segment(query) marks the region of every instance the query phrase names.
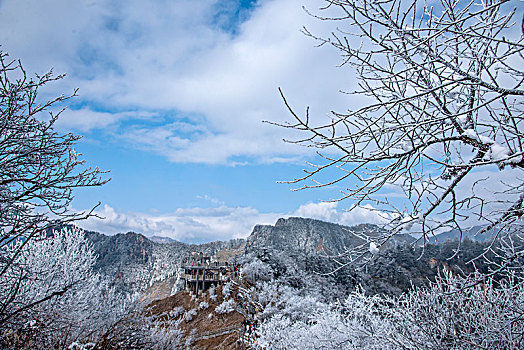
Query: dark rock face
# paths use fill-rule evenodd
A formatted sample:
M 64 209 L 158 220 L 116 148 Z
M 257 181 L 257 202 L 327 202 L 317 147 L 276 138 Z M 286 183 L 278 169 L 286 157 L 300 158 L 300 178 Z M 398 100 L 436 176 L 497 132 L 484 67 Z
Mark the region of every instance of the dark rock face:
M 308 218 L 291 217 L 287 219 L 280 218 L 274 226 L 266 225 L 259 225 L 255 226 L 251 235 L 247 238 L 248 244 L 248 248 L 254 249 L 261 247 L 268 247 L 279 250 L 296 251 L 302 254 L 313 255 L 318 254 L 337 255 L 342 253 L 346 250 L 366 243 L 360 236 L 365 233 L 372 236 L 382 232 L 382 229 L 377 226 L 369 224 L 362 224 L 350 227 Z M 392 244 L 401 243 L 411 243 L 414 239 L 408 235 L 401 235 L 396 237 Z
M 150 282 L 154 260 L 154 243 L 141 234 L 131 232 L 109 236 L 96 232 L 86 232 L 87 238 L 92 242 L 94 250 L 97 255 L 97 260 L 94 267 L 96 271 L 103 273 L 111 279 L 114 285 L 124 292 L 130 292 L 147 287 Z
M 103 273 L 110 278 L 113 283 L 121 292 L 129 292 L 142 291 L 149 287 L 156 282 L 165 280 L 172 277 L 176 277 L 180 264 L 186 254 L 193 251 L 201 251 L 213 256 L 219 250 L 235 248 L 243 244 L 245 240 L 237 239 L 225 242 L 221 241 L 207 243 L 199 245 L 191 245 L 173 240 L 168 243 L 161 243 L 155 242 L 141 234 L 131 232 L 109 236 L 96 232 L 86 231 L 86 236 L 93 246 L 97 259 L 94 267 L 96 271 Z
M 153 246 L 153 242 L 144 236 L 140 234 L 129 232 L 125 234 L 119 234 L 112 236 L 108 236 L 95 232 L 87 232 L 88 239 L 92 242 L 98 258 L 95 269 L 105 269 L 110 266 L 113 268 L 119 268 L 133 264 L 146 264 L 150 262 L 152 258 Z

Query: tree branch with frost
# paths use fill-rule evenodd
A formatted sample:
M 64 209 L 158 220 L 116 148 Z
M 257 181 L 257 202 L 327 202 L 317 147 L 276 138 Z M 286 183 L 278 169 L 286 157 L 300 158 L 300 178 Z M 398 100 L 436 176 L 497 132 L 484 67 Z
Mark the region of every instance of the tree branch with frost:
M 345 184 L 346 188 L 332 201 L 351 200 L 355 205 L 374 204 L 377 210 L 393 214 L 387 227 L 394 235 L 408 227 L 397 218 L 411 217 L 415 233 L 421 233 L 423 240 L 444 230 L 456 229 L 460 231 L 475 224 L 492 228 L 498 225 L 512 226 L 522 215 L 511 207 L 517 199 L 505 182 L 498 180 L 491 188 L 508 188 L 502 196 L 480 192 L 474 176 L 480 171 L 489 171 L 497 179 L 510 172 L 521 174 L 524 169 L 523 148 L 523 75 L 519 68 L 524 64 L 524 37 L 515 23 L 517 11 L 507 0 L 473 1 L 468 2 L 443 0 L 430 4 L 420 1 L 387 0 L 378 2 L 366 0 L 330 0 L 322 11 L 329 11 L 330 17 L 309 13 L 323 21 L 333 21 L 337 26 L 330 37 L 320 37 L 304 28 L 304 33 L 324 46 L 331 46 L 342 53 L 342 66 L 348 66 L 359 80 L 358 89 L 347 94 L 369 102 L 346 112 L 333 111 L 328 121 L 321 123 L 307 109 L 304 118 L 296 113 L 280 88 L 280 93 L 285 105 L 292 116 L 293 122 L 279 126 L 296 130 L 302 137 L 287 142 L 317 149 L 320 161 L 304 171 L 304 175 L 285 182 L 301 185 L 297 189 L 319 188 Z M 404 198 L 389 200 L 387 191 L 392 186 L 398 186 Z M 332 169 L 339 172 L 324 181 L 317 180 Z M 383 241 L 391 238 L 391 234 L 384 234 Z M 358 248 L 363 252 L 367 247 Z
M 55 124 L 65 110 L 61 105 L 77 95 L 77 89 L 70 95 L 63 95 L 47 100 L 42 100 L 39 96 L 40 89 L 46 85 L 64 78 L 64 75 L 55 75 L 50 71 L 43 75 L 29 76 L 19 61 L 9 59 L 7 54 L 0 50 L 0 282 L 10 293 L 2 295 L 1 303 L 0 328 L 9 317 L 5 313 L 10 303 L 14 301 L 21 285 L 26 277 L 23 272 L 25 267 L 13 266 L 29 248 L 33 239 L 43 239 L 51 229 L 58 228 L 93 215 L 93 211 L 99 204 L 87 211 L 75 213 L 68 211 L 73 198 L 73 192 L 76 188 L 101 186 L 110 180 L 103 178 L 104 171 L 97 168 L 88 168 L 73 147 L 82 137 L 70 133 L 62 135 L 54 131 Z M 42 303 L 35 300 L 21 306 L 23 310 L 36 306 Z M 19 269 L 20 275 L 12 274 L 13 269 Z M 44 294 L 42 300 L 48 300 Z

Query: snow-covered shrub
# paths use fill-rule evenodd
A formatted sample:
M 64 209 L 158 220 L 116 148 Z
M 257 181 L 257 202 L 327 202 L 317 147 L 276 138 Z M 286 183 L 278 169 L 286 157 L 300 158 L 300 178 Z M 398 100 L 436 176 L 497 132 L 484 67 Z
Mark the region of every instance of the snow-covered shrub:
M 234 311 L 235 302 L 233 299 L 229 299 L 223 302 L 215 308 L 215 312 L 218 314 L 220 314 L 229 313 Z
M 214 301 L 217 301 L 216 289 L 214 285 L 211 285 L 211 286 L 208 291 L 210 299 Z
M 387 316 L 395 326 L 396 330 L 392 335 L 392 341 L 412 346 L 422 342 L 432 348 L 463 349 L 476 349 L 480 348 L 495 349 L 512 349 L 523 348 L 524 342 L 524 284 L 511 279 L 494 282 L 491 278 L 486 278 L 483 284 L 478 284 L 478 278 L 466 278 L 454 277 L 448 272 L 434 282 L 430 288 L 425 289 L 421 288 L 401 296 L 391 308 L 387 309 Z M 467 289 L 463 286 L 472 286 Z
M 69 350 L 90 350 L 94 348 L 96 344 L 94 343 L 87 343 L 85 344 L 79 343 L 75 341 L 76 342 L 71 343 L 67 348 Z
M 184 333 L 179 326 L 183 319 L 164 318 L 164 314 L 156 315 L 144 310 L 136 309 L 132 317 L 125 317 L 120 320 L 111 327 L 110 331 L 105 334 L 98 344 L 102 349 L 142 349 L 161 350 L 180 349 L 182 344 Z
M 222 294 L 224 298 L 224 299 L 228 299 L 230 296 L 232 284 L 233 283 L 229 282 L 225 284 L 224 283 L 222 290 Z
M 194 315 L 195 317 L 197 314 L 197 310 L 195 309 L 190 309 L 192 310 L 188 310 L 184 315 L 184 318 L 186 322 L 188 322 L 192 320 Z
M 258 301 L 264 305 L 268 304 L 271 302 L 276 300 L 280 294 L 279 289 L 285 287 L 275 282 L 270 283 L 257 283 L 257 293 Z
M 498 281 L 497 287 L 490 278 L 483 285 L 477 284 L 478 279 L 472 279 L 455 277 L 448 273 L 441 277 L 428 288 L 421 288 L 407 292 L 399 297 L 367 296 L 362 289 L 351 293 L 343 303 L 315 308 L 309 313 L 295 311 L 302 308 L 309 308 L 307 298 L 302 301 L 296 295 L 287 303 L 278 302 L 271 307 L 272 313 L 264 312 L 265 319 L 260 328 L 260 344 L 266 348 L 295 349 L 313 348 L 336 349 L 409 349 L 417 350 L 428 349 L 521 349 L 524 341 L 524 285 L 513 280 Z M 282 295 L 289 295 L 289 290 Z
M 280 309 L 272 306 L 273 314 L 260 325 L 260 344 L 266 348 L 293 349 L 370 349 L 374 350 L 383 349 L 388 350 L 397 348 L 385 342 L 393 329 L 389 322 L 379 316 L 374 303 L 376 299 L 365 296 L 362 291 L 355 292 L 341 305 L 329 305 L 319 302 L 310 296 L 301 296 L 287 289 L 281 296 Z M 265 311 L 264 315 L 268 317 L 269 313 Z
M 318 310 L 322 311 L 327 309 L 328 305 L 319 301 L 317 297 L 306 290 L 300 290 L 284 285 L 277 283 L 259 283 L 260 290 L 257 294 L 258 300 L 261 304 L 266 306 L 263 312 L 263 317 L 268 318 L 277 314 L 288 318 L 292 321 L 296 321 L 300 320 L 307 322 L 313 312 Z
M 179 349 L 181 345 L 182 341 L 184 337 L 184 332 L 179 329 L 177 323 L 173 324 L 165 324 L 159 323 L 153 326 L 145 336 L 150 344 L 150 348 L 154 350 L 158 350 Z
M 190 332 L 189 336 L 186 339 L 185 344 L 187 349 L 190 349 L 194 342 L 197 335 L 197 329 L 192 329 Z
M 210 306 L 209 305 L 207 302 L 203 301 L 199 304 L 199 308 L 197 309 L 201 310 L 206 309 Z
M 245 280 L 251 283 L 254 283 L 259 280 L 264 281 L 270 281 L 273 277 L 273 271 L 269 265 L 264 263 L 255 257 L 253 260 L 243 265 L 241 272 L 241 274 Z
M 174 308 L 169 312 L 169 316 L 172 318 L 175 318 L 181 315 L 185 312 L 185 310 L 183 306 L 178 306 Z

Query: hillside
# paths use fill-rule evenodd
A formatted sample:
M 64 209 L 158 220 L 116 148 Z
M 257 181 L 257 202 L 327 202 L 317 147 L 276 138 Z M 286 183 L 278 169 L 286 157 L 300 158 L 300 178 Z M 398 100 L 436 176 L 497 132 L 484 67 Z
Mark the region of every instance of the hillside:
M 195 251 L 201 251 L 212 256 L 219 251 L 234 250 L 244 244 L 243 240 L 218 241 L 198 245 L 182 243 L 174 240 L 168 243 L 161 243 L 155 242 L 141 234 L 131 232 L 109 236 L 96 232 L 86 231 L 86 236 L 92 244 L 98 258 L 95 266 L 95 270 L 103 273 L 111 278 L 114 285 L 124 292 L 131 293 L 137 292 L 141 293 L 158 282 L 162 282 L 162 288 L 165 295 L 165 290 L 171 290 L 175 287 L 176 277 L 181 261 L 186 254 Z
M 364 243 L 358 236 L 362 232 L 371 233 L 380 229 L 376 226 L 365 224 L 349 227 L 312 219 L 292 217 L 288 219 L 279 219 L 274 226 L 268 225 L 256 225 L 247 240 L 237 239 L 226 241 L 219 241 L 196 245 L 184 243 L 169 239 L 148 238 L 142 234 L 131 232 L 109 236 L 96 232 L 87 231 L 86 236 L 92 243 L 98 258 L 94 269 L 109 276 L 117 287 L 124 292 L 144 292 L 147 288 L 154 294 L 164 295 L 170 290 L 175 290 L 176 276 L 180 262 L 187 253 L 198 251 L 221 260 L 230 260 L 250 252 L 262 251 L 266 249 L 274 249 L 287 252 L 290 257 L 336 255 L 342 253 L 344 248 Z M 395 244 L 411 242 L 412 238 L 406 235 L 397 239 Z M 155 283 L 163 283 L 151 289 Z
M 233 308 L 221 310 L 221 305 L 231 302 L 234 306 L 238 304 L 237 292 L 234 290 L 225 294 L 222 286 L 218 286 L 213 294 L 207 293 L 197 299 L 191 297 L 188 292 L 183 291 L 164 299 L 155 301 L 149 305 L 148 309 L 156 315 L 167 315 L 168 321 L 175 321 L 181 333 L 181 343 L 188 345 L 192 349 L 204 350 L 205 349 L 241 349 L 240 345 L 236 343 L 241 335 L 242 322 L 246 319 L 240 311 Z
M 246 298 L 257 305 L 255 317 L 262 323 L 281 318 L 309 324 L 311 313 L 331 312 L 331 305 L 341 303 L 359 290 L 366 295 L 379 295 L 398 296 L 414 287 L 426 287 L 444 268 L 458 275 L 473 271 L 473 265 L 466 263 L 485 248 L 485 244 L 466 239 L 462 244 L 463 251 L 455 255 L 456 242 L 449 241 L 436 245 L 427 245 L 424 249 L 412 244 L 414 240 L 410 235 L 401 235 L 390 241 L 364 265 L 340 265 L 344 258 L 335 260 L 328 256 L 343 254 L 345 250 L 360 244 L 367 244 L 359 237 L 364 233 L 372 235 L 380 230 L 377 226 L 365 224 L 350 227 L 312 219 L 292 217 L 287 219 L 280 219 L 273 225 L 256 225 L 247 239 L 191 245 L 179 242 L 157 243 L 140 234 L 131 233 L 108 236 L 91 232 L 87 233 L 98 254 L 97 269 L 115 278 L 113 283 L 125 292 L 139 293 L 148 306 L 145 312 L 154 314 L 169 329 L 179 346 L 194 349 L 240 349 L 239 339 L 245 335 L 242 324 L 248 314 L 239 307 Z M 182 289 L 178 274 L 182 260 L 189 252 L 201 252 L 220 261 L 234 261 L 242 266 L 241 277 L 234 282 L 216 286 L 213 292 L 207 291 L 197 299 Z M 478 260 L 475 267 L 487 273 L 487 266 Z M 243 297 L 239 298 L 237 282 L 243 287 Z M 250 337 L 246 343 L 255 342 L 257 338 Z
M 455 266 L 464 271 L 471 270 L 462 261 L 469 256 L 468 252 L 478 253 L 482 248 L 482 243 L 466 242 L 469 248 L 449 262 L 456 243 L 445 241 L 438 245 L 429 245 L 423 256 L 420 248 L 411 248 L 414 238 L 407 234 L 395 236 L 365 268 L 365 272 L 349 266 L 341 268 L 332 260 L 326 257 L 343 254 L 346 250 L 361 244 L 367 244 L 359 237 L 364 233 L 372 235 L 381 231 L 376 225 L 362 224 L 350 227 L 308 218 L 291 217 L 287 219 L 280 218 L 274 225 L 256 225 L 246 240 L 217 241 L 198 245 L 178 242 L 161 243 L 155 242 L 141 234 L 131 232 L 109 236 L 94 232 L 85 232 L 92 244 L 98 257 L 95 269 L 111 277 L 115 285 L 125 292 L 147 292 L 150 298 L 160 298 L 176 291 L 177 275 L 181 260 L 190 252 L 197 251 L 224 261 L 237 259 L 248 263 L 253 257 L 271 265 L 275 276 L 318 273 L 327 274 L 335 270 L 329 277 L 330 283 L 339 285 L 342 289 L 353 288 L 357 285 L 363 285 L 371 292 L 390 293 L 397 294 L 410 287 L 412 283 L 423 285 L 428 277 L 433 278 L 437 270 L 445 266 Z M 452 232 L 440 238 L 453 238 Z M 431 269 L 429 259 L 436 259 Z
M 274 226 L 270 225 L 256 225 L 247 240 L 248 249 L 272 248 L 273 249 L 290 251 L 298 253 L 311 255 L 315 254 L 330 255 L 338 255 L 342 253 L 347 249 L 366 243 L 360 236 L 364 233 L 371 236 L 379 233 L 383 230 L 376 225 L 366 224 L 362 224 L 350 227 L 314 219 L 295 217 L 291 217 L 287 219 L 282 218 L 278 220 Z M 389 244 L 391 245 L 409 243 L 415 241 L 410 235 L 397 235 Z

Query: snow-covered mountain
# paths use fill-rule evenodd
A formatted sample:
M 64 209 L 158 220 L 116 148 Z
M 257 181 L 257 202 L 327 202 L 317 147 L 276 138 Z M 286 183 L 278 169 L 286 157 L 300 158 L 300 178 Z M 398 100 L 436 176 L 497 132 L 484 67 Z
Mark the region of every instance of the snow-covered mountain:
M 172 243 L 177 241 L 173 239 L 168 237 L 160 236 L 150 236 L 149 239 L 154 242 L 157 243 Z
M 256 225 L 247 240 L 237 239 L 226 241 L 219 241 L 196 245 L 183 243 L 175 240 L 155 237 L 148 238 L 142 234 L 131 232 L 109 236 L 95 232 L 86 232 L 88 239 L 92 242 L 95 252 L 98 257 L 95 269 L 111 277 L 114 283 L 127 291 L 142 291 L 159 281 L 172 277 L 176 277 L 180 262 L 187 253 L 194 251 L 204 252 L 211 256 L 216 254 L 230 257 L 243 254 L 247 251 L 269 248 L 287 252 L 291 256 L 304 255 L 334 255 L 342 253 L 344 249 L 363 243 L 362 239 L 358 238 L 359 234 L 364 233 L 371 234 L 380 230 L 377 226 L 366 224 L 349 227 L 313 219 L 294 217 L 286 219 L 280 218 L 274 226 L 270 225 Z M 406 235 L 398 237 L 397 242 L 411 242 L 412 238 Z
M 235 248 L 244 244 L 243 240 L 218 241 L 198 245 L 182 243 L 174 240 L 168 243 L 159 243 L 153 241 L 142 234 L 131 232 L 109 236 L 96 232 L 87 231 L 86 234 L 92 245 L 98 258 L 94 269 L 109 276 L 115 285 L 125 292 L 141 292 L 150 287 L 156 282 L 163 281 L 171 277 L 176 277 L 181 261 L 186 254 L 193 251 L 202 251 L 212 255 L 225 249 Z
M 307 274 L 314 273 L 327 273 L 338 268 L 334 261 L 325 257 L 339 255 L 351 248 L 361 244 L 366 244 L 361 237 L 363 233 L 371 235 L 380 233 L 381 228 L 375 225 L 363 224 L 350 227 L 308 218 L 291 217 L 287 219 L 280 219 L 273 225 L 256 225 L 248 238 L 213 242 L 196 245 L 174 241 L 167 243 L 157 243 L 141 234 L 131 232 L 109 236 L 94 232 L 87 232 L 87 236 L 92 243 L 98 258 L 95 268 L 111 277 L 115 285 L 127 292 L 142 292 L 157 282 L 169 280 L 173 284 L 176 279 L 180 263 L 185 255 L 193 251 L 204 252 L 211 257 L 215 255 L 223 259 L 235 258 L 246 262 L 257 259 L 271 265 L 276 276 L 287 271 L 296 271 L 290 274 L 296 276 L 298 272 Z M 412 283 L 424 283 L 428 278 L 432 278 L 442 264 L 459 266 L 463 270 L 469 269 L 462 261 L 470 256 L 461 256 L 470 251 L 477 251 L 482 248 L 479 243 L 466 243 L 473 246 L 452 260 L 447 261 L 453 254 L 454 242 L 439 242 L 439 246 L 427 246 L 423 257 L 421 248 L 412 246 L 414 238 L 407 234 L 394 236 L 366 266 L 365 272 L 355 270 L 349 266 L 338 271 L 333 277 L 343 288 L 352 288 L 356 285 L 361 285 L 374 292 L 397 294 L 410 287 Z
M 360 236 L 364 233 L 371 236 L 380 233 L 382 229 L 375 225 L 369 224 L 362 224 L 350 227 L 309 218 L 291 217 L 287 219 L 280 218 L 274 226 L 268 225 L 259 225 L 255 226 L 251 234 L 247 239 L 247 244 L 248 248 L 270 247 L 274 249 L 290 251 L 296 251 L 302 254 L 310 254 L 337 255 L 342 253 L 347 249 L 366 243 Z M 402 234 L 395 237 L 389 244 L 401 244 L 414 242 L 414 238 L 406 234 Z

